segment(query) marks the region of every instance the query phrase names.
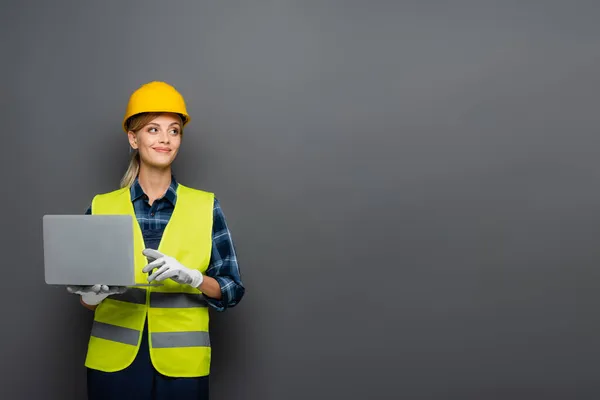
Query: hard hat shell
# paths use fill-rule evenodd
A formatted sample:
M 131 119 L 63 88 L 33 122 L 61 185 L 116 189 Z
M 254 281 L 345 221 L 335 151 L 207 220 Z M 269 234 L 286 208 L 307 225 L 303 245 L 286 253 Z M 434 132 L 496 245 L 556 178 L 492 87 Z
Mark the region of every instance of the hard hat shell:
M 191 119 L 187 111 L 185 101 L 182 95 L 172 86 L 164 82 L 155 81 L 144 84 L 131 94 L 123 121 L 123 128 L 127 133 L 127 120 L 134 115 L 146 112 L 167 112 L 180 114 L 183 120 L 184 127 Z

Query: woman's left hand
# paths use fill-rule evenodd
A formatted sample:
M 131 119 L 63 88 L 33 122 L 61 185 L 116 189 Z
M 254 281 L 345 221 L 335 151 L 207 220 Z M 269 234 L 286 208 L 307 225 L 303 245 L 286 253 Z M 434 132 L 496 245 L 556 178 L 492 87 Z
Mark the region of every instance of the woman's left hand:
M 152 249 L 144 249 L 142 253 L 152 261 L 143 268 L 142 272 L 147 273 L 157 268 L 159 268 L 148 277 L 148 283 L 154 280 L 158 281 L 162 281 L 169 278 L 180 284 L 186 284 L 196 288 L 203 282 L 203 275 L 197 270 L 187 268 L 174 258 L 163 254 L 156 250 Z

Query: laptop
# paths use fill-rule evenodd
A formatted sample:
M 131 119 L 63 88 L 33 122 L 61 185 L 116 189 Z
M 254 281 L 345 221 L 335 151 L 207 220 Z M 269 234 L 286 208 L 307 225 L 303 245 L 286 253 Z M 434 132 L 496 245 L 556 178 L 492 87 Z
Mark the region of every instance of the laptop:
M 133 232 L 133 217 L 129 215 L 43 215 L 43 238 L 45 282 L 50 285 L 74 285 L 72 286 L 103 284 L 110 286 L 132 286 L 137 287 L 162 286 L 162 283 L 135 283 L 134 245 Z

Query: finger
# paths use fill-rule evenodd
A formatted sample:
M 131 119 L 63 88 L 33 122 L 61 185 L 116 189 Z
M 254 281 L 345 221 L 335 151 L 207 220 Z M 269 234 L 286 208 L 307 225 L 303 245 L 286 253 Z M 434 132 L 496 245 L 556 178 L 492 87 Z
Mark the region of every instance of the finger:
M 147 248 L 142 251 L 142 253 L 143 255 L 150 258 L 154 259 L 158 259 L 159 258 L 164 257 L 164 255 L 155 249 Z
M 67 286 L 67 291 L 72 294 L 77 292 L 81 290 L 82 290 L 82 286 Z
M 100 293 L 101 289 L 101 285 L 99 284 L 97 284 L 90 287 L 90 291 L 96 293 L 96 294 Z
M 160 274 L 156 277 L 156 281 L 162 281 L 167 279 L 178 275 L 179 271 L 175 269 L 170 269 Z
M 166 262 L 164 258 L 159 258 L 146 265 L 142 270 L 142 272 L 146 273 L 151 271 L 155 268 L 159 267 L 165 264 L 165 262 Z
M 155 279 L 156 279 L 156 277 L 168 270 L 170 267 L 167 265 L 161 267 L 160 268 L 148 277 L 148 282 L 150 282 Z

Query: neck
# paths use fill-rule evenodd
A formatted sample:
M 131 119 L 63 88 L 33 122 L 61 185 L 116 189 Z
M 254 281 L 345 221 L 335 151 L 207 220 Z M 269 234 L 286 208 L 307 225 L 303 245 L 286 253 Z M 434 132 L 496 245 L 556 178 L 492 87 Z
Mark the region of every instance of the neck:
M 161 169 L 152 168 L 142 164 L 140 167 L 138 178 L 140 185 L 144 191 L 145 194 L 149 197 L 150 203 L 164 195 L 171 183 L 171 168 Z

